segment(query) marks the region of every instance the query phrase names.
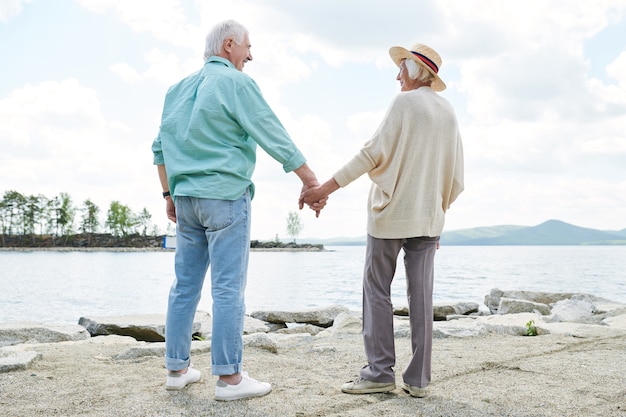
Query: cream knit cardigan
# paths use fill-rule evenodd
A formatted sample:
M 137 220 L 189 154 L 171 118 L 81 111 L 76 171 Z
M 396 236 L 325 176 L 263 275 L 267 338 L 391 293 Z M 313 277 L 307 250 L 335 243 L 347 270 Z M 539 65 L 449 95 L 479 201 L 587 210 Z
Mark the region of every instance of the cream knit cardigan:
M 421 87 L 415 90 L 399 93 L 392 102 L 381 124 L 373 136 L 351 160 L 332 176 L 342 188 L 367 172 L 372 182 L 368 200 L 368 216 L 367 233 L 375 238 L 392 239 L 441 235 L 444 225 L 446 211 L 464 189 L 463 150 L 457 119 L 454 110 L 447 100 L 438 95 L 429 87 Z

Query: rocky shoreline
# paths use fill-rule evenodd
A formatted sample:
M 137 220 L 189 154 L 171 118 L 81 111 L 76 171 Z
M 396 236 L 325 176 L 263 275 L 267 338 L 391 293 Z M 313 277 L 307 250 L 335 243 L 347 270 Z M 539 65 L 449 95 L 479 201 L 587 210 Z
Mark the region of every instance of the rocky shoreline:
M 484 298 L 485 312 L 474 302 L 439 304 L 434 307 L 433 379 L 427 399 L 416 400 L 399 390 L 391 394 L 352 396 L 340 393 L 340 384 L 355 376 L 363 362 L 360 313 L 339 306 L 303 311 L 252 311 L 246 318 L 244 333 L 245 352 L 244 364 L 253 376 L 273 382 L 274 392 L 266 398 L 221 405 L 212 399 L 213 378 L 210 374 L 211 316 L 199 311 L 195 320 L 192 359 L 196 367 L 203 370 L 205 381 L 176 394 L 166 394 L 163 388 L 164 316 L 159 314 L 117 317 L 82 317 L 76 325 L 57 326 L 34 323 L 0 324 L 0 414 L 4 416 L 43 415 L 83 416 L 125 415 L 132 416 L 198 415 L 213 416 L 360 416 L 364 415 L 415 416 L 626 416 L 626 305 L 591 295 L 493 290 Z M 395 309 L 394 327 L 398 357 L 397 377 L 410 352 L 407 310 L 400 306 Z
M 163 237 L 149 237 L 144 240 L 141 240 L 130 245 L 118 244 L 111 242 L 110 245 L 102 245 L 86 246 L 82 245 L 74 246 L 69 245 L 49 246 L 8 246 L 0 247 L 0 252 L 29 252 L 42 251 L 65 252 L 173 252 L 175 248 L 163 247 Z M 250 241 L 250 250 L 261 252 L 274 252 L 278 251 L 293 252 L 318 252 L 325 251 L 324 244 L 313 244 L 307 243 L 299 244 L 292 242 L 287 243 L 271 241 L 266 242 L 255 240 Z

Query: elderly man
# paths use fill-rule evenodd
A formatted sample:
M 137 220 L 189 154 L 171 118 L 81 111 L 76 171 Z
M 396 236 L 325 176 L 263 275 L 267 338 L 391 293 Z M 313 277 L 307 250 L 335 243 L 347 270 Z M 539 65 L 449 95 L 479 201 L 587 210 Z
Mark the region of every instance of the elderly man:
M 435 92 L 445 89 L 445 84 L 438 75 L 441 59 L 437 52 L 425 45 L 416 44 L 410 50 L 400 47 L 392 47 L 389 52 L 399 69 L 397 77 L 402 91 L 394 99 L 378 129 L 357 155 L 321 186 L 307 191 L 301 195 L 301 201 L 316 207 L 316 201 L 324 203 L 328 195 L 367 173 L 372 181 L 368 202 L 367 242 L 363 284 L 363 334 L 367 364 L 361 369 L 359 378 L 342 386 L 342 392 L 353 394 L 386 392 L 396 389 L 394 370 L 395 354 L 392 305 L 390 289 L 400 249 L 404 250 L 413 356 L 403 371 L 403 389 L 415 397 L 424 397 L 431 378 L 431 353 L 432 341 L 434 258 L 444 224 L 446 211 L 463 190 L 463 155 L 461 138 L 455 113 L 451 105 Z
M 166 205 L 167 217 L 177 223 L 177 243 L 175 259 L 175 280 L 170 290 L 166 322 L 166 389 L 177 390 L 201 379 L 201 373 L 190 366 L 190 350 L 193 321 L 207 270 L 211 267 L 211 291 L 213 302 L 212 355 L 212 374 L 218 376 L 214 398 L 225 401 L 265 395 L 271 391 L 271 384 L 252 379 L 242 367 L 243 346 L 242 337 L 245 308 L 244 301 L 250 242 L 250 202 L 254 195 L 254 185 L 251 180 L 255 165 L 257 144 L 282 165 L 285 172 L 295 172 L 303 184 L 302 192 L 319 184 L 302 155 L 262 96 L 255 82 L 242 72 L 244 65 L 252 59 L 248 30 L 236 21 L 225 21 L 215 26 L 206 38 L 204 67 L 170 88 L 166 95 L 159 133 L 152 146 Z

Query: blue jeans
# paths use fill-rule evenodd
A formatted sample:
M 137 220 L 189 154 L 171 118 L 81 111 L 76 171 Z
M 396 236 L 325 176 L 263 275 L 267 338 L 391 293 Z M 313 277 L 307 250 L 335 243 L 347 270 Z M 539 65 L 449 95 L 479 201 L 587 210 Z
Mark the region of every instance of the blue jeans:
M 243 342 L 242 338 L 245 309 L 244 293 L 246 284 L 250 242 L 250 196 L 247 191 L 240 199 L 233 201 L 184 197 L 176 197 L 177 241 L 175 260 L 175 270 L 176 278 L 170 290 L 166 322 L 166 352 L 165 365 L 168 370 L 180 370 L 189 366 L 193 321 L 207 271 L 210 265 L 213 322 L 212 335 L 212 375 L 230 375 L 242 372 Z

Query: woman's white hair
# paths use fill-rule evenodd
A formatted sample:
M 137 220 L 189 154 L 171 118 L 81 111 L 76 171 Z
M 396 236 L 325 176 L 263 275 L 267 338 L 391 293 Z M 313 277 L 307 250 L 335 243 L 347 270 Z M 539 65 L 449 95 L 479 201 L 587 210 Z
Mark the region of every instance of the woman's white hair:
M 216 25 L 208 34 L 206 38 L 204 56 L 205 60 L 214 55 L 218 55 L 221 51 L 224 41 L 229 38 L 232 38 L 237 45 L 241 44 L 244 40 L 245 35 L 249 33 L 247 29 L 241 24 L 233 20 L 226 20 Z
M 411 79 L 417 79 L 423 82 L 433 81 L 434 77 L 430 72 L 413 60 L 409 59 L 404 59 L 405 66 L 407 70 L 408 74 Z

